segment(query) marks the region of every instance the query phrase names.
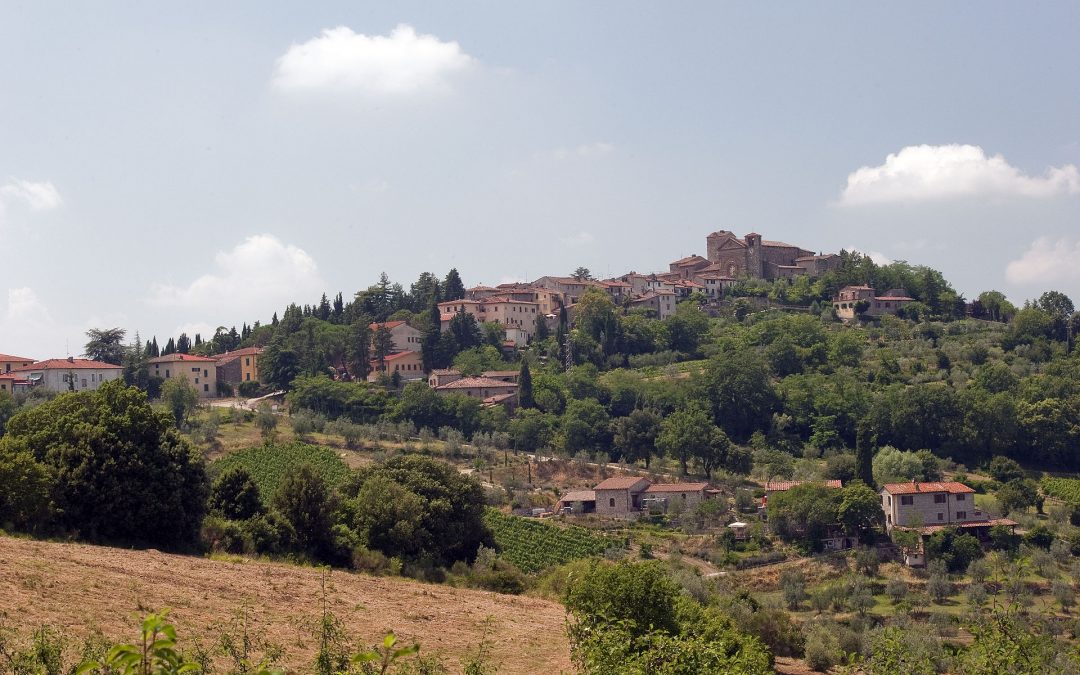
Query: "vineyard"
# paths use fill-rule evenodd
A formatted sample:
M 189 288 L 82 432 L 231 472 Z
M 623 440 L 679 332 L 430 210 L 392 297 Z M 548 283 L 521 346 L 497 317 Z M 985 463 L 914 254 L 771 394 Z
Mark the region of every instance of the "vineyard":
M 1070 503 L 1080 505 L 1080 479 L 1075 479 L 1046 476 L 1041 481 L 1042 489 L 1047 495 L 1061 499 Z
M 501 556 L 525 572 L 536 572 L 548 567 L 566 563 L 576 559 L 602 555 L 607 549 L 623 547 L 621 540 L 598 534 L 584 528 L 573 526 L 563 528 L 549 523 L 505 514 L 489 508 L 485 515 L 485 521 L 493 533 Z
M 273 494 L 284 475 L 293 468 L 306 463 L 311 465 L 322 474 L 329 484 L 333 485 L 341 481 L 348 474 L 348 467 L 333 449 L 296 442 L 290 444 L 257 446 L 234 452 L 211 464 L 211 472 L 213 476 L 227 469 L 238 466 L 245 468 L 256 482 L 263 497 L 267 499 Z

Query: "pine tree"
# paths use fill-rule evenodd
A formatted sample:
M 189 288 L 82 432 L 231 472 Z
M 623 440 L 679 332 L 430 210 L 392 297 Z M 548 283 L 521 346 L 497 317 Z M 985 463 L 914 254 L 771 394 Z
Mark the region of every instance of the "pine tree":
M 181 333 L 180 337 L 177 340 L 175 347 L 176 351 L 183 354 L 188 354 L 191 349 L 191 341 L 186 333 Z
M 319 320 L 328 321 L 331 315 L 331 305 L 325 293 L 323 293 L 317 308 L 314 312 L 314 314 Z
M 428 325 L 423 333 L 421 345 L 421 353 L 424 370 L 429 373 L 436 368 L 438 349 L 441 333 L 441 315 L 438 305 L 438 295 L 437 288 L 428 310 Z
M 549 336 L 550 332 L 545 315 L 539 314 L 537 317 L 535 324 L 535 330 L 534 339 L 538 341 L 546 340 Z
M 155 335 L 152 340 L 152 344 L 151 357 L 157 357 L 161 355 L 161 352 Z
M 273 314 L 272 319 L 272 326 L 276 328 L 278 326 L 279 322 L 278 316 L 276 312 L 276 310 Z
M 350 325 L 346 350 L 347 368 L 349 373 L 355 380 L 365 380 L 370 371 L 370 349 L 372 337 L 370 326 L 370 317 L 362 316 Z
M 196 347 L 201 346 L 203 342 L 200 333 L 196 333 L 195 337 L 194 346 Z
M 342 293 L 338 292 L 334 300 L 331 315 L 331 322 L 335 324 L 341 324 L 344 316 L 344 306 Z
M 521 408 L 530 408 L 534 407 L 532 380 L 529 365 L 527 360 L 523 360 L 520 371 L 518 380 L 519 390 L 519 404 Z
M 465 287 L 456 268 L 452 268 L 447 274 L 443 286 L 443 291 L 444 299 L 448 301 L 461 299 L 465 297 Z
M 374 357 L 379 363 L 380 368 L 384 367 L 385 358 L 393 352 L 393 337 L 389 328 L 383 323 L 378 325 L 374 332 L 373 341 L 373 350 Z
M 170 337 L 163 350 L 162 349 L 161 355 L 168 355 L 172 354 L 176 352 L 176 345 L 174 339 Z

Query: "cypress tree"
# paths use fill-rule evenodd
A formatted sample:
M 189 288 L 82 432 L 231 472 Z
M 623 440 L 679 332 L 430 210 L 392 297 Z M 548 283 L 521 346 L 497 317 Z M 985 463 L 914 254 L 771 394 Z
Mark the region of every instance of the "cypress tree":
M 527 360 L 523 360 L 519 375 L 519 405 L 523 408 L 530 408 L 534 407 L 532 380 L 529 365 Z
M 856 477 L 860 479 L 868 486 L 874 487 L 872 465 L 874 450 L 875 440 L 870 421 L 865 418 L 858 423 L 856 431 Z

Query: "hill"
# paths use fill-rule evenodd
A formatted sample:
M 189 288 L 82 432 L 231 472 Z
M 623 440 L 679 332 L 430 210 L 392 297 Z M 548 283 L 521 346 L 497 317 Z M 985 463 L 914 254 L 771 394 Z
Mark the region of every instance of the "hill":
M 24 634 L 46 623 L 80 639 L 98 628 L 108 637 L 130 639 L 135 636 L 139 619 L 149 611 L 167 607 L 183 642 L 196 637 L 212 643 L 213 625 L 228 622 L 243 605 L 251 608 L 254 628 L 285 648 L 283 664 L 296 673 L 307 670 L 316 646 L 305 626 L 318 616 L 322 571 L 312 568 L 255 561 L 233 562 L 167 554 L 153 550 L 135 551 L 78 544 L 51 543 L 0 537 L 0 609 L 7 614 L 6 624 Z M 459 667 L 463 657 L 474 653 L 484 637 L 486 618 L 492 617 L 488 635 L 490 661 L 500 673 L 560 672 L 570 670 L 569 649 L 564 629 L 565 611 L 557 602 L 340 572 L 330 574 L 327 595 L 329 607 L 359 644 L 376 644 L 387 630 L 393 630 L 406 642 L 419 641 L 422 654 L 440 654 L 452 669 Z

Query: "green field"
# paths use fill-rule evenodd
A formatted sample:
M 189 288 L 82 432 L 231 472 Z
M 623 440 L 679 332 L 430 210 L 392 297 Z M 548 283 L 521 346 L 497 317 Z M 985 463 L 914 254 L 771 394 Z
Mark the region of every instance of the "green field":
M 264 500 L 273 495 L 283 477 L 289 470 L 306 463 L 311 465 L 321 473 L 330 485 L 337 485 L 348 473 L 348 467 L 335 451 L 329 448 L 295 442 L 281 445 L 261 445 L 234 452 L 211 464 L 211 473 L 214 477 L 226 469 L 237 466 L 245 468 L 257 484 Z
M 1074 504 L 1080 504 L 1080 479 L 1074 479 L 1057 477 L 1045 476 L 1041 482 L 1042 489 L 1047 495 L 1055 497 Z
M 622 542 L 577 526 L 562 527 L 546 522 L 504 514 L 493 509 L 487 509 L 484 520 L 492 531 L 501 556 L 525 572 L 536 572 L 548 567 L 566 563 L 577 559 L 601 555 L 608 549 L 622 546 Z

